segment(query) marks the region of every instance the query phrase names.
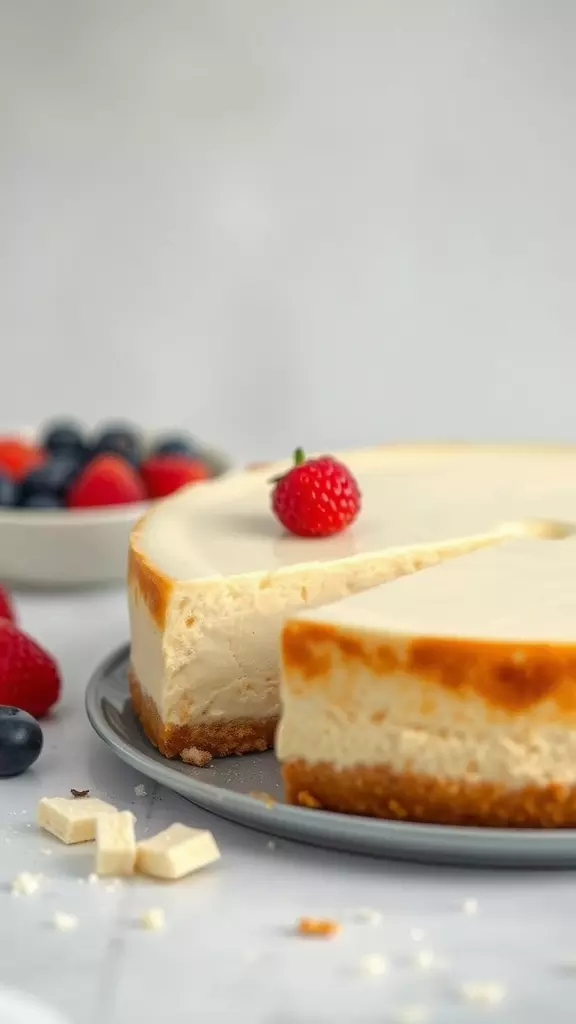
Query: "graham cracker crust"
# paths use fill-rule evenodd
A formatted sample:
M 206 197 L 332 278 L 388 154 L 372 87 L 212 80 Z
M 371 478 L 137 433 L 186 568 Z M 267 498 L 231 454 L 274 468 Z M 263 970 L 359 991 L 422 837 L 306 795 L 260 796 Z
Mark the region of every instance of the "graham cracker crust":
M 277 718 L 257 719 L 243 719 L 207 725 L 186 725 L 164 724 L 161 720 L 156 704 L 149 696 L 144 694 L 135 673 L 130 669 L 129 676 L 131 700 L 136 714 L 147 736 L 163 755 L 172 759 L 192 747 L 208 752 L 215 757 L 221 757 L 265 750 L 273 746 L 277 722 Z
M 310 764 L 302 759 L 286 763 L 282 769 L 286 801 L 291 804 L 386 819 L 457 826 L 469 826 L 523 828 L 576 828 L 576 787 L 557 784 L 510 789 L 494 783 L 438 779 L 410 772 L 394 773 L 384 765 L 338 769 L 331 763 Z

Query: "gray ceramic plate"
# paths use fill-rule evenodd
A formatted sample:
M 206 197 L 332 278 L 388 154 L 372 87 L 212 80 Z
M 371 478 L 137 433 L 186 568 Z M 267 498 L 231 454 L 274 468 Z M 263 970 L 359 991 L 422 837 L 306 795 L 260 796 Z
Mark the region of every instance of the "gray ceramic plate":
M 125 761 L 146 775 L 200 806 L 224 817 L 271 834 L 331 848 L 416 861 L 516 867 L 576 867 L 576 830 L 538 831 L 461 828 L 394 822 L 316 811 L 283 805 L 279 769 L 272 752 L 216 760 L 211 767 L 201 769 L 163 758 L 146 739 L 133 713 L 128 694 L 127 668 L 129 648 L 125 646 L 108 657 L 96 671 L 88 686 L 86 700 L 88 717 L 97 734 Z M 253 792 L 268 793 L 276 802 L 270 804 L 251 796 Z

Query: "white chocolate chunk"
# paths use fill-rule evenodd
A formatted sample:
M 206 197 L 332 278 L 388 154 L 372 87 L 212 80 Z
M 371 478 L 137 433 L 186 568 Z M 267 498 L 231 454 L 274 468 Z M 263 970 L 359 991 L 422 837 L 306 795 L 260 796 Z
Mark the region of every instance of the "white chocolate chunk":
M 91 841 L 95 839 L 96 821 L 100 816 L 112 813 L 117 813 L 117 809 L 112 805 L 96 798 L 71 799 L 58 797 L 52 798 L 41 798 L 38 808 L 37 819 L 39 826 L 67 844 Z
M 136 858 L 136 843 L 134 831 L 134 816 L 129 810 L 100 816 L 96 823 L 96 849 L 95 870 L 97 875 L 130 875 L 134 873 Z
M 142 873 L 161 879 L 172 880 L 180 878 L 212 863 L 220 857 L 219 850 L 211 833 L 205 830 L 194 829 L 179 823 L 176 823 L 157 835 L 138 844 L 137 851 L 137 869 Z
M 161 931 L 165 926 L 165 915 L 162 908 L 155 907 L 151 908 L 142 915 L 141 922 L 143 928 L 152 931 Z

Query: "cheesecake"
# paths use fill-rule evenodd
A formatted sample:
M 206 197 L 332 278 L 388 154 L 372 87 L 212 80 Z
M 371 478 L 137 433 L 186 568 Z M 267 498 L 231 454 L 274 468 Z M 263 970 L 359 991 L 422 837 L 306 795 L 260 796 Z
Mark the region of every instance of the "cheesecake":
M 282 631 L 282 716 L 276 743 L 289 803 L 383 818 L 456 825 L 527 827 L 576 827 L 576 537 L 560 540 L 515 540 L 461 557 L 411 577 L 288 618 Z
M 270 480 L 288 469 L 287 462 L 262 466 L 190 486 L 152 507 L 134 529 L 130 541 L 128 580 L 131 639 L 130 685 L 133 705 L 148 736 L 166 756 L 174 757 L 191 748 L 217 756 L 265 749 L 273 743 L 279 711 L 279 639 L 283 621 L 303 609 L 321 607 L 473 550 L 496 545 L 508 537 L 557 530 L 556 522 L 576 520 L 576 448 L 457 446 L 386 446 L 338 455 L 354 473 L 362 493 L 362 510 L 352 527 L 331 538 L 309 539 L 286 534 L 270 512 Z

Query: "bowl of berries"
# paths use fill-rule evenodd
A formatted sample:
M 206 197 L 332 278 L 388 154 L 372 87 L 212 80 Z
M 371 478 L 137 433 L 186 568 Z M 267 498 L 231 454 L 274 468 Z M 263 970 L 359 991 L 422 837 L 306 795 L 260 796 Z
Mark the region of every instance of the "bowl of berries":
M 37 431 L 26 430 L 0 437 L 0 580 L 35 586 L 82 586 L 119 581 L 125 577 L 128 540 L 132 527 L 151 502 L 157 501 L 179 489 L 224 474 L 230 467 L 229 457 L 182 432 L 149 435 L 129 424 L 110 422 L 91 432 L 74 422 L 54 421 Z

